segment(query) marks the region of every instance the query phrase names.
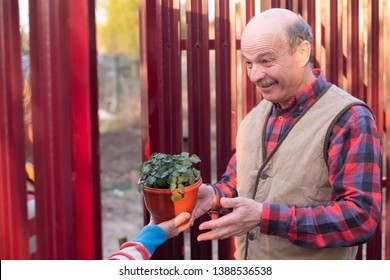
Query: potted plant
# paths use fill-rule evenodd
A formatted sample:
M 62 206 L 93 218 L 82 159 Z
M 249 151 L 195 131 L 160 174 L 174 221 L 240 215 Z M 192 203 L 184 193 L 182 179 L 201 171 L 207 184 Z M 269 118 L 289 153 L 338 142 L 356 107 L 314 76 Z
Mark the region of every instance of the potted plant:
M 140 169 L 140 180 L 138 186 L 138 190 L 144 194 L 144 199 L 146 207 L 154 218 L 157 224 L 173 218 L 182 212 L 191 212 L 196 204 L 198 188 L 202 183 L 200 172 L 193 165 L 201 161 L 196 154 L 190 155 L 186 151 L 180 154 L 175 154 L 155 153 L 151 155 L 149 159 L 141 164 Z

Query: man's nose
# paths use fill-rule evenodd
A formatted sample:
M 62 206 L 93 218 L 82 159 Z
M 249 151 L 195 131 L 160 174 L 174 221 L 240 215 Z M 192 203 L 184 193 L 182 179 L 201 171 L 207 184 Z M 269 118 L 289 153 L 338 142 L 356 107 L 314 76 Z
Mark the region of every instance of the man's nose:
M 248 69 L 248 74 L 249 78 L 252 83 L 255 83 L 261 80 L 265 77 L 265 68 L 262 66 L 258 64 L 253 64 L 251 69 Z

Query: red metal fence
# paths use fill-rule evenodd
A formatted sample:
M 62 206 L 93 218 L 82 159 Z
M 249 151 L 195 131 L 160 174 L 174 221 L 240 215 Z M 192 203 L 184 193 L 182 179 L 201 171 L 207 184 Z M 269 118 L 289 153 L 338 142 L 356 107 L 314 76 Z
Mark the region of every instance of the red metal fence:
M 287 8 L 302 15 L 313 28 L 314 67 L 321 67 L 330 82 L 335 83 L 368 103 L 375 112 L 379 129 L 383 142 L 384 159 L 383 178 L 383 191 L 384 195 L 383 214 L 390 213 L 390 188 L 388 179 L 390 139 L 385 135 L 390 125 L 390 117 L 385 114 L 390 108 L 390 100 L 386 98 L 390 91 L 390 68 L 386 62 L 390 60 L 390 21 L 390 2 L 385 0 L 359 1 L 344 0 L 316 1 L 304 0 L 254 1 L 192 0 L 182 7 L 179 0 L 139 1 L 141 60 L 141 82 L 143 145 L 143 157 L 147 158 L 154 151 L 177 153 L 183 149 L 183 120 L 188 119 L 188 149 L 190 153 L 197 153 L 202 159 L 200 167 L 205 183 L 214 177 L 210 170 L 216 170 L 215 176 L 221 176 L 235 148 L 235 133 L 240 120 L 260 99 L 260 94 L 246 76 L 246 71 L 239 55 L 241 30 L 253 15 L 272 7 Z M 386 215 L 386 222 L 380 224 L 374 237 L 359 253 L 358 258 L 377 259 L 390 258 L 390 215 Z M 191 231 L 191 259 L 209 259 L 212 255 L 212 245 L 206 242 L 198 243 L 195 238 L 199 233 L 196 225 Z M 156 251 L 155 259 L 171 258 L 176 259 L 183 258 L 183 237 L 179 237 Z M 231 239 L 218 243 L 218 259 L 228 259 L 232 257 Z M 187 95 L 188 114 L 184 115 L 181 105 L 185 91 Z M 180 26 L 186 25 L 185 32 L 180 32 Z M 215 90 L 210 86 L 215 80 Z M 382 234 L 386 236 L 382 245 Z M 214 15 L 209 14 L 213 9 Z M 209 26 L 215 27 L 210 31 Z
M 98 259 L 102 258 L 98 137 L 96 54 L 95 39 L 94 0 L 73 1 L 57 0 L 35 0 L 29 2 L 30 26 L 30 65 L 32 96 L 32 119 L 34 130 L 33 154 L 35 167 L 37 242 L 38 259 Z M 0 0 L 0 179 L 0 259 L 29 259 L 28 237 L 29 231 L 27 226 L 24 137 L 21 58 L 18 7 L 18 0 Z
M 143 139 L 143 158 L 155 151 L 180 153 L 185 147 L 183 137 L 188 135 L 188 150 L 203 158 L 200 167 L 204 181 L 209 182 L 222 174 L 230 157 L 234 151 L 236 129 L 242 118 L 260 99 L 259 93 L 247 78 L 239 53 L 241 29 L 252 16 L 270 7 L 285 7 L 301 14 L 313 28 L 314 42 L 315 66 L 323 69 L 329 81 L 339 85 L 368 103 L 374 110 L 383 142 L 384 160 L 383 179 L 384 201 L 383 214 L 387 213 L 385 222 L 379 225 L 376 235 L 360 252 L 359 258 L 375 259 L 390 258 L 390 188 L 387 175 L 390 171 L 389 157 L 390 141 L 386 136 L 390 125 L 390 101 L 387 97 L 390 91 L 390 66 L 386 62 L 390 60 L 390 4 L 388 0 L 325 0 L 321 1 L 301 0 L 258 1 L 196 0 L 187 1 L 184 8 L 179 0 L 139 0 L 142 123 Z M 96 62 L 94 0 L 69 1 L 65 0 L 30 0 L 31 75 L 33 96 L 34 156 L 36 179 L 38 259 L 101 259 L 101 235 Z M 22 82 L 18 12 L 18 2 L 14 0 L 0 0 L 0 259 L 29 259 L 24 163 L 25 158 L 23 129 Z M 197 243 L 196 237 L 199 233 L 196 224 L 190 235 L 190 259 L 210 259 L 214 257 L 212 242 Z M 184 257 L 184 238 L 183 234 L 158 249 L 155 258 L 180 259 Z M 218 259 L 230 259 L 233 251 L 231 240 L 218 241 Z M 185 25 L 184 37 L 181 28 Z M 188 73 L 184 79 L 182 73 Z M 382 245 L 382 233 L 385 241 Z M 214 16 L 208 14 L 213 10 Z

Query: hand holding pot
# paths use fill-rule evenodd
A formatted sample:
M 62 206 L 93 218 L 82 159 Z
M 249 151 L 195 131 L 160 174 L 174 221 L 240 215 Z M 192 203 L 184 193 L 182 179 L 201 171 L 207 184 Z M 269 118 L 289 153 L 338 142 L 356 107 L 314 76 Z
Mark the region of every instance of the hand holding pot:
M 191 216 L 191 226 L 193 225 L 195 220 L 200 217 L 207 212 L 214 206 L 216 202 L 215 201 L 216 197 L 214 189 L 210 186 L 205 184 L 202 184 L 199 188 L 197 196 L 197 202 Z

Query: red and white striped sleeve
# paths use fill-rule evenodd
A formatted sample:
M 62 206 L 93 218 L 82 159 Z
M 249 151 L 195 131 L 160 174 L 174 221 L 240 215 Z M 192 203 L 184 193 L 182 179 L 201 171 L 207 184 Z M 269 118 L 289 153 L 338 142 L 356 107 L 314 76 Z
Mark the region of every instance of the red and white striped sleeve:
M 120 250 L 109 256 L 108 260 L 148 260 L 150 259 L 150 255 L 148 250 L 141 244 L 136 242 L 130 241 L 125 243 L 120 247 Z

